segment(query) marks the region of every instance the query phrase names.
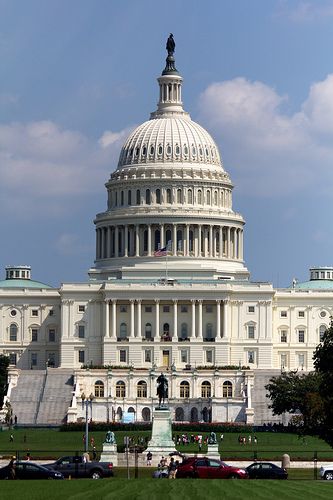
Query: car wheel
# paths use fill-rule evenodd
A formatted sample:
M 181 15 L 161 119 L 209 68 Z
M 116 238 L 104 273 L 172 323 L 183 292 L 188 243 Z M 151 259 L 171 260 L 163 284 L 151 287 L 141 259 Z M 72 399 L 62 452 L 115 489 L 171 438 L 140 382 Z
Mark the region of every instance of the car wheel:
M 326 472 L 324 476 L 324 479 L 327 480 L 333 480 L 333 472 L 329 471 L 330 472 Z
M 102 475 L 100 471 L 95 470 L 95 472 L 94 470 L 91 474 L 91 478 L 94 479 L 101 479 L 102 477 Z
M 239 476 L 236 474 L 232 474 L 227 478 L 230 479 L 239 479 Z

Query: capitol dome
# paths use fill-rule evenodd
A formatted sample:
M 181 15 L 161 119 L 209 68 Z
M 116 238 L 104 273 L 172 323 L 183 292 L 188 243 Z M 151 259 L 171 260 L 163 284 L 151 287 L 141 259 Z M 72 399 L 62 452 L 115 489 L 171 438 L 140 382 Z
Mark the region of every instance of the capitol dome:
M 191 120 L 190 116 L 183 108 L 181 93 L 183 80 L 175 67 L 173 52 L 168 51 L 165 68 L 158 80 L 159 94 L 157 109 L 150 115 L 150 119 L 137 127 L 130 135 L 122 148 L 117 167 L 111 174 L 106 186 L 108 194 L 106 211 L 96 215 L 96 257 L 94 265 L 89 272 L 91 278 L 104 280 L 113 278 L 132 279 L 162 278 L 161 261 L 155 258 L 162 252 L 168 256 L 168 271 L 174 279 L 247 279 L 249 275 L 243 260 L 243 231 L 244 221 L 241 215 L 232 210 L 232 183 L 228 174 L 222 165 L 218 148 L 212 137 L 202 126 Z

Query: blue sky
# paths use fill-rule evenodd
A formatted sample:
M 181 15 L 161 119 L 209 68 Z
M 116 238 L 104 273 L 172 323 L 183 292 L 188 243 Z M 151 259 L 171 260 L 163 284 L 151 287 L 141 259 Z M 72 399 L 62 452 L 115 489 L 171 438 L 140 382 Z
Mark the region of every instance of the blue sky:
M 131 129 L 147 119 L 156 106 L 158 96 L 156 80 L 165 63 L 165 41 L 170 31 L 175 35 L 177 67 L 184 78 L 183 98 L 185 109 L 212 134 L 219 146 L 225 167 L 234 182 L 234 208 L 246 218 L 245 259 L 253 280 L 270 281 L 279 286 L 289 286 L 293 277 L 306 281 L 310 265 L 333 265 L 332 203 L 333 168 L 333 0 L 304 1 L 300 0 L 220 0 L 163 2 L 159 0 L 28 0 L 0 0 L 0 253 L 1 277 L 7 264 L 30 264 L 34 278 L 54 285 L 71 281 L 84 281 L 94 258 L 95 238 L 93 220 L 96 213 L 104 210 L 106 205 L 105 183 L 116 166 L 120 147 Z

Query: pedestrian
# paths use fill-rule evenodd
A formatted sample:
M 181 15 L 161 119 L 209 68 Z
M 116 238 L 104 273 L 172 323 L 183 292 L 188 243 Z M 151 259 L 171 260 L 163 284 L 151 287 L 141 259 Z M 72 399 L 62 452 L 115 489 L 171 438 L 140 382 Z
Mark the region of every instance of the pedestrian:
M 18 421 L 16 414 L 14 417 L 14 422 L 16 426 L 17 424 L 17 419 Z
M 250 434 L 248 438 L 248 443 L 251 444 L 252 439 Z
M 12 442 L 14 441 L 14 437 L 12 433 L 10 435 L 9 441 Z
M 224 434 L 221 434 L 220 437 L 221 442 L 222 442 L 224 438 Z
M 257 438 L 258 437 L 254 436 L 254 444 L 257 444 Z
M 91 437 L 90 441 L 91 447 L 94 447 L 95 446 L 95 442 L 94 437 Z
M 176 475 L 177 467 L 173 457 L 171 457 L 170 462 L 168 468 L 168 478 L 171 479 L 175 479 L 176 477 Z
M 97 457 L 96 447 L 94 445 L 93 448 L 92 455 L 93 461 L 96 461 Z
M 13 456 L 10 461 L 7 467 L 8 467 L 8 479 L 15 480 L 16 478 L 16 464 L 15 462 L 16 458 L 17 457 Z
M 28 461 L 32 460 L 31 459 L 31 455 L 29 450 L 26 455 L 26 456 L 25 460 Z
M 146 456 L 147 464 L 147 466 L 151 466 L 152 456 L 152 454 L 149 450 Z

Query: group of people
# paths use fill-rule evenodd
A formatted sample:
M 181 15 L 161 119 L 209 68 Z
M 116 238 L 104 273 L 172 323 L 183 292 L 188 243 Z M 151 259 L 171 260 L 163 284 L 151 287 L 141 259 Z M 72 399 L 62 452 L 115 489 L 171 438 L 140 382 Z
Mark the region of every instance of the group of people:
M 179 463 L 180 462 L 173 457 L 171 457 L 169 463 L 166 457 L 162 456 L 159 463 L 158 462 L 157 471 L 154 472 L 154 477 L 160 478 L 164 478 L 175 479 L 176 477 L 177 470 Z M 151 466 L 152 457 L 152 453 L 148 451 L 147 456 L 147 466 Z
M 248 438 L 245 436 L 240 436 L 239 434 L 238 439 L 238 443 L 244 445 L 246 445 L 248 443 L 250 446 L 253 441 L 253 444 L 257 444 L 258 441 L 256 436 L 253 437 L 253 440 L 251 435 L 248 436 Z

